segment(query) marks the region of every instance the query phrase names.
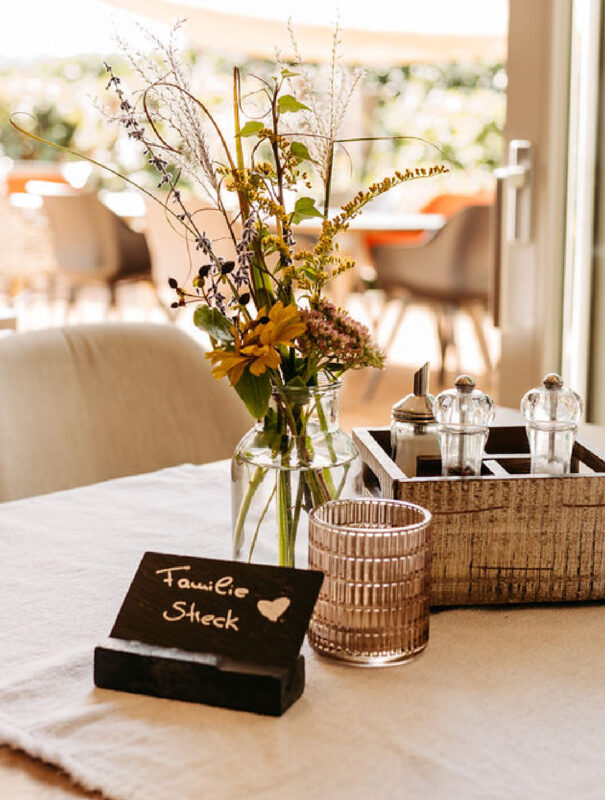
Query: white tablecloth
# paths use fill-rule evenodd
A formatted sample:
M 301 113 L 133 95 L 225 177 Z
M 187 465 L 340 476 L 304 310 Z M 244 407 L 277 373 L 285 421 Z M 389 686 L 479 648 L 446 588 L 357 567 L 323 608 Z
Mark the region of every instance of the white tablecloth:
M 0 632 L 0 740 L 64 768 L 85 787 L 102 790 L 112 800 L 185 800 L 247 798 L 383 798 L 541 800 L 603 798 L 605 789 L 605 607 L 595 606 L 449 610 L 432 615 L 430 644 L 424 655 L 403 667 L 369 670 L 346 667 L 315 656 L 305 644 L 307 683 L 304 695 L 281 719 L 96 689 L 92 679 L 93 648 L 108 634 L 143 551 L 152 550 L 213 557 L 229 557 L 228 469 L 225 463 L 201 467 L 185 466 L 0 506 Z

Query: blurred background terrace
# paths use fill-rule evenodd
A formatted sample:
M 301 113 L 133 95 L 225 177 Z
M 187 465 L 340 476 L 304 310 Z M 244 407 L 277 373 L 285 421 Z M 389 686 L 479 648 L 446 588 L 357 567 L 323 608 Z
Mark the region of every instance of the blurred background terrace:
M 112 173 L 20 134 L 9 123 L 10 118 L 30 131 L 120 172 L 152 193 L 158 179 L 137 145 L 118 125 L 109 124 L 101 109 L 115 110 L 116 97 L 107 91 L 106 60 L 124 81 L 136 83 L 136 66 L 119 53 L 115 33 L 127 40 L 132 51 L 153 48 L 153 41 L 137 26 L 142 25 L 155 36 L 167 37 L 170 19 L 180 14 L 189 17 L 181 35 L 195 90 L 227 128 L 233 65 L 238 64 L 245 75 L 269 76 L 275 68 L 269 40 L 277 30 L 282 38 L 272 42 L 288 55 L 286 19 L 292 10 L 303 57 L 310 56 L 313 76 L 320 81 L 326 68 L 318 58 L 317 22 L 321 23 L 329 56 L 329 24 L 335 10 L 313 2 L 300 11 L 265 2 L 257 17 L 243 2 L 191 3 L 77 0 L 56 0 L 53 4 L 25 0 L 4 10 L 0 67 L 0 302 L 4 327 L 22 330 L 87 321 L 146 320 L 181 326 L 195 336 L 190 308 L 171 313 L 167 276 L 191 274 L 187 245 L 143 196 Z M 338 153 L 334 173 L 334 205 L 344 202 L 368 183 L 417 164 L 449 163 L 450 175 L 404 185 L 380 199 L 368 212 L 364 229 L 350 231 L 341 244 L 357 258 L 357 268 L 333 288 L 336 300 L 371 327 L 388 354 L 388 367 L 378 382 L 366 373 L 347 376 L 350 390 L 344 393 L 343 425 L 386 423 L 392 403 L 410 390 L 410 373 L 427 359 L 431 364 L 435 391 L 461 369 L 476 374 L 483 387 L 494 392 L 493 367 L 498 357 L 498 337 L 488 314 L 485 287 L 490 262 L 484 239 L 478 242 L 486 268 L 475 292 L 467 296 L 446 262 L 469 227 L 450 225 L 467 207 L 490 206 L 494 193 L 493 170 L 502 162 L 507 83 L 505 57 L 506 3 L 496 3 L 488 16 L 480 3 L 467 3 L 466 30 L 459 29 L 460 9 L 454 25 L 446 2 L 440 15 L 406 8 L 401 20 L 393 10 L 364 19 L 362 4 L 351 3 L 343 12 L 345 58 L 363 65 L 364 76 L 344 121 L 346 137 L 385 137 L 378 141 L 353 143 Z M 437 253 L 433 279 L 424 287 L 407 279 L 404 267 Z M 192 186 L 185 186 L 197 206 L 205 202 Z M 227 25 L 229 36 L 216 37 L 216 26 Z M 58 198 L 80 198 L 69 205 Z M 314 232 L 300 231 L 302 241 Z M 251 25 L 264 35 L 252 35 Z

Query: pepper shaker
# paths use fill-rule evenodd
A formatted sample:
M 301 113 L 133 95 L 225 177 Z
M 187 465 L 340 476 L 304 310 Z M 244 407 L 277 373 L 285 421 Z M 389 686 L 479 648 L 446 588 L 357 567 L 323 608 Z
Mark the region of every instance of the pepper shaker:
M 521 405 L 521 410 L 526 420 L 526 427 L 531 453 L 531 474 L 562 475 L 570 472 L 572 450 L 577 429 L 577 423 L 582 413 L 582 400 L 576 392 L 564 386 L 561 376 L 555 373 L 549 373 L 543 380 L 542 386 L 530 390 L 524 396 Z
M 429 365 L 427 361 L 414 375 L 413 393 L 407 395 L 393 406 L 391 416 L 391 448 L 392 458 L 407 477 L 415 477 L 418 473 L 418 457 L 438 457 L 440 452 L 435 419 L 433 413 L 434 397 L 428 393 L 429 373 Z
M 442 475 L 447 476 L 474 476 L 480 474 L 484 448 L 489 430 L 489 426 L 494 416 L 493 402 L 489 396 L 476 388 L 474 379 L 467 375 L 461 375 L 456 380 L 454 389 L 445 390 L 438 395 L 435 401 L 434 412 L 437 423 L 442 463 Z

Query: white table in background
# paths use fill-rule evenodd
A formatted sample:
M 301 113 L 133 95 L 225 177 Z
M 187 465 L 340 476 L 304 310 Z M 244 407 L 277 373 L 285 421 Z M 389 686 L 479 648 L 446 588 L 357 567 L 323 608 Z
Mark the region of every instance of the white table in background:
M 446 216 L 439 214 L 433 214 L 418 212 L 387 212 L 364 210 L 364 212 L 350 221 L 349 230 L 362 233 L 387 232 L 394 233 L 408 231 L 434 231 L 440 229 L 446 223 Z M 296 227 L 302 230 L 315 232 L 321 229 L 322 219 L 315 217 L 301 221 Z M 330 210 L 331 219 L 339 213 L 339 209 Z

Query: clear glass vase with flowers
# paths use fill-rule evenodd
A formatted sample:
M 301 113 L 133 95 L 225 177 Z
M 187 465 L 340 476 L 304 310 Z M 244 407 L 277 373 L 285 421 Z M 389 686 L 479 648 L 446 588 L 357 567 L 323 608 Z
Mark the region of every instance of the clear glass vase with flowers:
M 449 171 L 440 165 L 398 172 L 372 184 L 333 213 L 330 203 L 335 148 L 353 140 L 340 138 L 339 129 L 361 73 L 342 66 L 339 56 L 340 30 L 335 26 L 327 93 L 316 92 L 291 33 L 297 60 L 292 65 L 278 62 L 270 79 L 258 78 L 254 91 L 243 93 L 239 68 L 233 74 L 232 133 L 224 133 L 208 106 L 193 91 L 190 75 L 172 36 L 166 43 L 152 37 L 154 48 L 149 55 L 133 52 L 124 40 L 121 46 L 141 80 L 141 86 L 128 92 L 110 65 L 105 64 L 114 105 L 109 117 L 124 127 L 130 139 L 138 142 L 158 176 L 158 187 L 167 190 L 162 200 L 126 176 L 119 175 L 164 206 L 167 219 L 181 229 L 199 257 L 190 286 L 168 281 L 175 292 L 174 308 L 194 304 L 194 324 L 208 334 L 212 347 L 207 353 L 215 379 L 227 379 L 245 404 L 256 424 L 237 446 L 232 463 L 233 557 L 292 566 L 310 508 L 342 495 L 357 455 L 351 439 L 338 428 L 338 387 L 346 370 L 383 366 L 383 353 L 372 343 L 367 329 L 323 296 L 326 284 L 354 267 L 354 260 L 341 252 L 337 238 L 371 201 L 400 184 Z M 201 215 L 187 205 L 182 188 L 183 179 L 204 193 L 224 218 L 234 254 L 230 259 L 216 253 L 216 244 L 206 235 Z M 296 226 L 316 217 L 318 230 L 314 246 L 296 249 Z M 244 101 L 254 95 L 256 112 L 245 120 Z M 36 139 L 40 139 L 12 120 L 15 127 Z M 232 212 L 228 197 L 235 199 L 236 212 Z

